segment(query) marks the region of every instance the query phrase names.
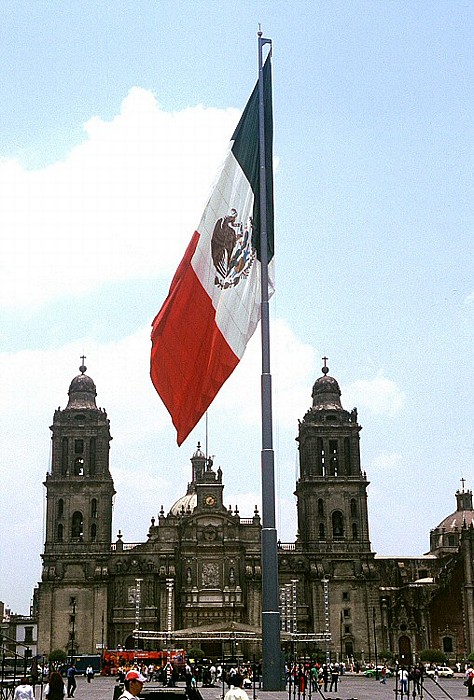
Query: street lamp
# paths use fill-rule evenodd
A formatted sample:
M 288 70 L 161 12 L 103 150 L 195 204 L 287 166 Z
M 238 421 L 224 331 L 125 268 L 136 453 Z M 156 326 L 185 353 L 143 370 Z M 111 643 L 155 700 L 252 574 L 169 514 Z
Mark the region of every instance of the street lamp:
M 376 680 L 379 680 L 378 665 L 378 654 L 377 647 L 376 626 L 376 610 L 374 606 L 373 609 L 373 623 L 374 645 L 375 658 L 376 676 Z
M 75 628 L 76 606 L 76 597 L 71 598 L 72 611 L 71 620 L 72 624 L 71 639 L 71 643 L 70 656 L 71 664 L 73 663 L 73 659 L 75 648 L 74 650 L 75 640 Z

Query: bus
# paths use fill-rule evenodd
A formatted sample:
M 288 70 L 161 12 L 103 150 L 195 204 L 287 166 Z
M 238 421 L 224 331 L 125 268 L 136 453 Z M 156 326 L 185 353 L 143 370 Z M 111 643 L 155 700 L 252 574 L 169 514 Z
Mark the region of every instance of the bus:
M 116 649 L 118 650 L 104 650 L 102 657 L 102 675 L 116 675 L 119 668 L 126 668 L 138 664 L 153 665 L 159 668 L 164 667 L 169 660 L 173 667 L 179 674 L 183 673 L 186 662 L 186 653 L 184 649 L 163 650 L 165 651 L 142 650 Z

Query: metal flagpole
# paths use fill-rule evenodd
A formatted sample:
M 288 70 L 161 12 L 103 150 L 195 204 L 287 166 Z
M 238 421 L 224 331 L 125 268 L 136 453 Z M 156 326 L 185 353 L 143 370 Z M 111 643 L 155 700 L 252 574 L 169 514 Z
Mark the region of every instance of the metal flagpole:
M 262 444 L 261 459 L 262 481 L 262 524 L 261 545 L 262 567 L 262 629 L 263 685 L 264 691 L 280 690 L 282 686 L 279 601 L 278 594 L 278 577 L 277 534 L 275 524 L 275 503 L 274 458 L 272 430 L 272 392 L 270 367 L 269 313 L 268 272 L 266 163 L 265 154 L 265 123 L 263 69 L 263 45 L 272 43 L 270 39 L 263 38 L 261 30 L 258 34 L 259 73 L 258 90 L 259 97 L 260 207 L 261 302 L 262 361 L 261 392 L 262 420 Z

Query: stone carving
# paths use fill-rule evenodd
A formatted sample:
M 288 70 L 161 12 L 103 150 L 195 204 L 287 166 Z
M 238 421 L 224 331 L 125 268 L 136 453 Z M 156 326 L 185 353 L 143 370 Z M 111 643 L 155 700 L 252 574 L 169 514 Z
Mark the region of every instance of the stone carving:
M 217 587 L 219 583 L 219 569 L 217 563 L 208 563 L 203 563 L 202 572 L 202 585 L 205 587 Z

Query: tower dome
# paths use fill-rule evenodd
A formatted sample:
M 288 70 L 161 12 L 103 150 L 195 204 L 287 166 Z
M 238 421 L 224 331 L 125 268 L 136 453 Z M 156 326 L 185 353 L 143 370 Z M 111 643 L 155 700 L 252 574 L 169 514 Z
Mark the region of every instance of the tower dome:
M 342 409 L 341 400 L 340 402 L 341 391 L 337 380 L 328 375 L 329 369 L 326 364 L 327 358 L 323 358 L 324 362 L 324 365 L 322 369 L 323 376 L 317 379 L 313 386 L 312 393 L 313 405 L 312 403 L 313 409 L 318 410 L 329 409 L 327 410 Z
M 456 510 L 441 521 L 437 527 L 430 531 L 430 553 L 440 555 L 457 549 L 459 545 L 461 530 L 466 527 L 474 527 L 474 513 L 471 490 L 464 490 L 464 478 L 462 490 L 456 491 Z
M 471 523 L 474 527 L 474 513 L 472 501 L 472 490 L 463 491 L 456 491 L 456 503 L 457 507 L 455 511 L 443 519 L 443 521 L 437 526 L 436 530 L 443 530 L 447 532 L 457 531 L 464 526 L 470 527 Z
M 66 409 L 97 409 L 96 400 L 97 393 L 94 381 L 87 375 L 85 373 L 87 369 L 83 363 L 79 369 L 81 373 L 74 378 L 71 382 L 68 393 L 69 397 L 68 403 Z

